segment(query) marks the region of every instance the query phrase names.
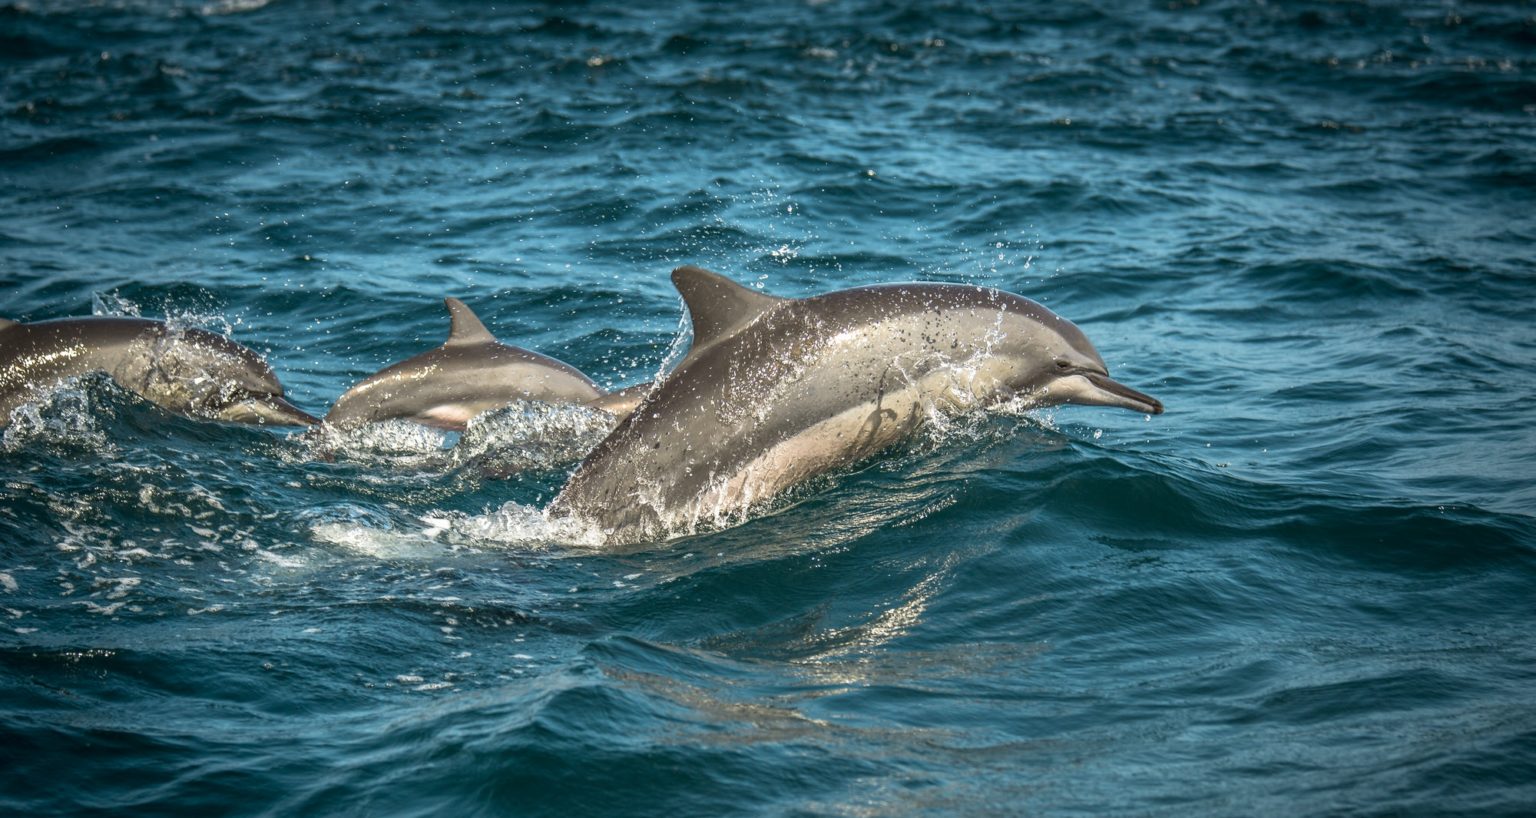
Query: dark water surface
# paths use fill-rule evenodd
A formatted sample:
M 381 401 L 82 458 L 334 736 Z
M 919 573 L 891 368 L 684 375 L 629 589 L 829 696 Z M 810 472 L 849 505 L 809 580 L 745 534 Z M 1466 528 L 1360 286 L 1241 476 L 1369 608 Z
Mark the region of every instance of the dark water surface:
M 1529 814 L 1536 797 L 1536 5 L 1526 2 L 824 2 L 512 6 L 441 2 L 36 2 L 0 5 L 0 315 L 18 320 L 134 312 L 218 329 L 266 353 L 298 404 L 318 413 L 358 378 L 444 338 L 443 295 L 463 297 L 504 340 L 557 356 L 615 387 L 651 377 L 673 356 L 682 311 L 667 271 L 694 262 L 784 296 L 914 278 L 993 285 L 1038 299 L 1084 327 L 1120 380 L 1163 399 L 1166 416 L 1079 407 L 963 421 L 854 473 L 825 479 L 781 511 L 739 527 L 612 556 L 553 536 L 537 514 L 604 426 L 585 413 L 514 406 L 454 438 L 397 425 L 338 442 L 174 419 L 94 378 L 63 389 L 10 424 L 0 452 L 0 813 L 11 815 L 438 815 Z

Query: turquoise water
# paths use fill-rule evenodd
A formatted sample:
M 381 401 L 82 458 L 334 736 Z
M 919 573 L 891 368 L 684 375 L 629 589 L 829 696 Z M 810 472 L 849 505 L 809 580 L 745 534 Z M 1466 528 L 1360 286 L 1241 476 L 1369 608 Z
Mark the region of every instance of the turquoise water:
M 445 295 L 462 297 L 503 340 L 562 358 L 612 387 L 649 379 L 677 354 L 683 310 L 666 274 L 692 262 L 787 297 L 916 278 L 992 285 L 1041 300 L 1085 329 L 1120 380 L 1164 400 L 1165 416 L 1075 407 L 968 420 L 797 495 L 785 509 L 728 530 L 606 555 L 541 529 L 537 513 L 605 428 L 594 415 L 524 405 L 486 417 L 461 438 L 395 425 L 339 440 L 203 424 L 168 416 L 94 378 L 57 392 L 4 434 L 0 469 L 0 812 L 18 815 L 460 815 L 1525 814 L 1536 805 L 1536 409 L 1536 6 L 1524 2 L 880 3 L 526 5 L 127 1 L 0 5 L 0 316 L 15 319 L 134 313 L 212 327 L 264 352 L 299 405 L 317 414 L 355 381 L 446 336 Z

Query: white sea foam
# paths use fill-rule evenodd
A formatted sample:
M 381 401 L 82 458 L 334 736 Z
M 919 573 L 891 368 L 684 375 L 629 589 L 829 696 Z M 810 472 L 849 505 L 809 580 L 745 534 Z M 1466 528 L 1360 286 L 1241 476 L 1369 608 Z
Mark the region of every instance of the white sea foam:
M 200 9 L 200 13 L 205 16 L 218 16 L 250 12 L 261 9 L 268 5 L 271 0 L 217 0 L 217 2 L 205 3 Z
M 552 469 L 576 461 L 594 446 L 614 427 L 615 419 L 608 413 L 586 407 L 522 401 L 473 417 L 462 434 L 427 427 L 410 421 L 395 419 L 344 430 L 326 424 L 290 439 L 296 444 L 284 457 L 294 462 L 321 460 L 352 462 L 371 467 L 384 466 L 397 470 L 448 472 L 469 468 L 497 476 Z
M 61 380 L 58 385 L 38 393 L 32 400 L 14 409 L 8 425 L 0 437 L 0 450 L 13 451 L 34 447 L 53 448 L 63 447 L 83 449 L 106 455 L 116 454 L 119 448 L 111 442 L 103 428 L 102 418 L 110 415 L 110 390 L 121 391 L 103 374 L 88 374 Z
M 355 553 L 377 559 L 424 559 L 440 554 L 441 548 L 421 532 L 397 530 L 370 526 L 366 524 L 345 522 L 318 523 L 310 528 L 311 535 L 319 542 L 337 546 Z
M 526 551 L 543 551 L 553 548 L 589 549 L 603 545 L 604 535 L 600 529 L 569 518 L 550 518 L 542 508 L 510 501 L 495 509 L 479 514 L 450 511 L 433 512 L 416 518 L 419 527 L 370 515 L 342 520 L 330 519 L 313 524 L 309 530 L 316 541 L 341 547 L 349 551 L 380 559 L 402 559 L 427 558 L 441 554 L 444 548 L 510 548 Z
M 496 509 L 479 515 L 454 515 L 449 517 L 451 524 L 448 535 L 462 541 L 542 548 L 555 544 L 564 546 L 589 547 L 601 546 L 605 536 L 600 529 L 570 518 L 552 518 L 542 509 L 510 501 Z
M 92 316 L 127 317 L 141 317 L 142 309 L 138 304 L 114 291 L 104 293 L 95 291 L 92 295 Z

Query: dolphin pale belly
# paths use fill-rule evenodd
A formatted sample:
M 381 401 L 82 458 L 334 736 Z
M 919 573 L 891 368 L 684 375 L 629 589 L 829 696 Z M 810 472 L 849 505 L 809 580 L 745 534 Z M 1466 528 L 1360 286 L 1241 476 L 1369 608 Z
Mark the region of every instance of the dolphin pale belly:
M 638 403 L 649 384 L 608 393 L 576 368 L 548 356 L 500 343 L 465 304 L 455 298 L 446 298 L 451 320 L 449 338 L 443 345 L 390 366 L 361 381 L 339 397 L 324 419 L 326 423 L 345 429 L 398 418 L 438 428 L 462 431 L 473 416 L 520 401 L 591 406 L 621 417 Z
M 1102 359 L 1077 326 L 1027 298 L 990 288 L 942 284 L 901 284 L 846 289 L 804 299 L 775 298 L 749 289 L 698 267 L 680 267 L 671 276 L 690 311 L 694 344 L 685 357 L 581 464 L 549 508 L 553 516 L 571 516 L 605 530 L 609 545 L 635 543 L 712 525 L 736 522 L 751 508 L 816 475 L 855 464 L 905 438 L 932 415 L 955 416 L 1020 396 L 1041 406 L 1068 403 L 1119 407 L 1155 415 L 1164 411 L 1158 400 L 1111 380 Z
M 85 317 L 25 323 L 0 319 L 0 427 L 8 426 L 13 410 L 69 378 L 94 372 L 106 372 L 118 385 L 167 410 L 194 418 L 260 425 L 311 425 L 320 421 L 285 400 L 283 388 L 266 362 L 256 352 L 223 336 L 197 328 L 176 329 L 160 321 L 121 317 Z

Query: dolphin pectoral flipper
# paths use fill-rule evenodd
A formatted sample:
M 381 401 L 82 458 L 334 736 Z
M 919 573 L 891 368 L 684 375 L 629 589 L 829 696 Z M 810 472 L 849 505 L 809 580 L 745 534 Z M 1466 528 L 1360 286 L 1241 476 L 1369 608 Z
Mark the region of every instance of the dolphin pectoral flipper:
M 875 399 L 875 406 L 866 417 L 854 440 L 852 448 L 856 457 L 861 458 L 873 454 L 881 447 L 880 432 L 885 421 L 895 422 L 898 418 L 897 412 L 884 406 L 886 396 L 886 381 L 893 368 L 887 368 L 881 376 Z
M 852 444 L 853 458 L 858 459 L 874 454 L 883 447 L 881 429 L 889 422 L 895 422 L 898 418 L 897 412 L 892 409 L 876 407 L 867 415 Z

